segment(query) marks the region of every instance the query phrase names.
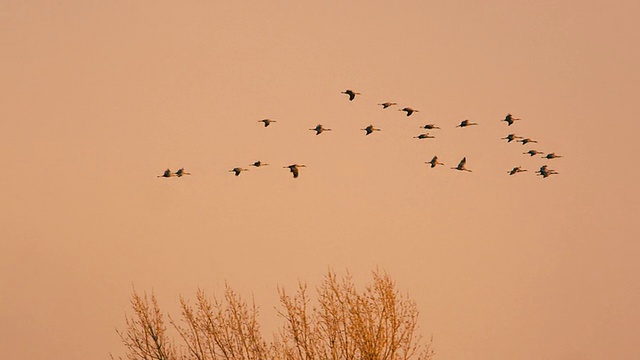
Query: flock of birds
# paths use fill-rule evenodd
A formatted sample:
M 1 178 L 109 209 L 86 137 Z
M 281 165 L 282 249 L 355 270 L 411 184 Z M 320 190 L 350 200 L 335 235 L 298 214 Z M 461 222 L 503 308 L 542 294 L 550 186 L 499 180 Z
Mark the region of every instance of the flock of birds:
M 517 141 L 525 145 L 531 143 L 538 143 L 538 141 L 511 133 L 500 139 L 509 142 Z M 533 148 L 523 153 L 531 156 L 544 155 L 542 158 L 549 160 L 563 157 L 552 152 L 546 154 Z M 169 169 L 165 170 L 162 175 L 156 176 L 160 178 L 180 177 L 191 174 L 180 168 L 178 171 L 174 172 Z M 550 168 L 545 164 L 535 171 L 536 175 L 545 178 L 559 173 Z M 303 164 L 293 164 L 283 167 L 292 173 L 293 178 L 298 178 L 300 173 L 299 169 L 307 166 Z M 450 168 L 459 171 L 473 172 L 465 167 L 467 160 L 464 156 L 459 162 L 457 166 Z M 509 127 L 521 119 L 513 116 L 509 113 L 500 121 L 505 121 Z M 315 135 L 319 135 L 327 131 L 333 131 L 329 128 L 325 128 L 321 123 L 309 130 L 315 131 Z M 350 90 L 346 90 L 340 93 L 347 95 L 349 101 L 353 101 L 361 93 Z M 455 128 L 463 128 L 479 124 L 465 119 L 458 124 Z M 430 161 L 424 163 L 429 164 L 431 168 L 445 164 L 438 160 L 438 156 L 434 156 Z M 365 135 L 370 135 L 381 130 L 371 125 L 361 129 L 365 131 Z M 405 112 L 407 117 L 420 111 L 410 107 L 405 107 L 397 110 Z M 506 172 L 510 175 L 528 171 L 520 166 L 517 166 Z M 278 121 L 266 118 L 258 121 L 266 128 Z M 249 169 L 241 167 L 235 167 L 229 170 L 236 176 Z M 413 137 L 419 139 L 431 139 L 436 137 L 426 132 Z M 435 130 L 441 128 L 433 124 L 426 124 L 420 127 L 426 130 Z M 384 110 L 398 104 L 394 102 L 378 103 Z M 259 161 L 257 161 L 249 165 L 257 168 L 269 164 Z

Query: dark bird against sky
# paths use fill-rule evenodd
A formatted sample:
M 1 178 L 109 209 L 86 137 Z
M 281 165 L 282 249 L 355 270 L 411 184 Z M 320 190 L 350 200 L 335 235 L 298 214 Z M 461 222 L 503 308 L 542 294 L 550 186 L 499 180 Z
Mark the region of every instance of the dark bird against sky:
M 521 140 L 517 140 L 523 144 L 521 145 L 526 145 L 528 143 L 539 143 L 535 140 L 533 140 L 529 138 L 525 138 Z
M 353 101 L 356 95 L 362 95 L 358 92 L 355 92 L 351 90 L 348 89 L 348 90 L 342 92 L 342 94 L 347 94 L 349 96 L 349 100 L 352 101 Z
M 463 171 L 472 172 L 472 170 L 466 169 L 465 164 L 466 166 L 466 157 L 463 157 L 463 158 L 456 167 L 452 167 L 451 169 L 460 170 L 458 171 Z
M 506 139 L 508 143 L 509 142 L 513 142 L 511 141 L 518 139 L 522 139 L 522 137 L 514 134 L 509 134 L 505 137 L 500 139 Z
M 368 135 L 375 131 L 380 131 L 380 129 L 376 128 L 372 125 L 370 125 L 365 128 L 361 129 L 362 130 L 366 131 L 366 135 Z
M 293 178 L 298 178 L 299 174 L 299 168 L 304 167 L 306 167 L 306 165 L 300 164 L 291 164 L 293 165 L 285 166 L 284 167 L 284 168 L 288 168 L 293 175 Z
M 471 122 L 467 119 L 461 121 L 461 123 L 455 127 L 465 127 L 474 125 L 478 125 L 477 123 Z
M 517 120 L 521 120 L 520 118 L 516 118 L 512 116 L 512 114 L 508 113 L 505 118 L 502 120 L 500 121 L 506 121 L 508 125 L 509 126 L 510 126 Z
M 514 167 L 512 170 L 508 171 L 509 175 L 513 175 L 520 172 L 524 172 L 528 170 L 524 169 L 522 169 L 521 166 L 516 166 L 518 167 Z
M 166 178 L 171 177 L 175 175 L 170 169 L 166 169 L 163 173 L 162 175 L 158 175 L 157 177 L 164 177 Z
M 431 159 L 432 160 L 424 163 L 432 165 L 429 167 L 433 168 L 437 166 L 435 165 L 446 165 L 443 163 L 438 161 L 438 156 L 435 156 Z
M 238 176 L 244 171 L 249 171 L 249 169 L 242 168 L 238 167 L 232 168 L 234 169 L 229 170 L 229 172 L 232 172 L 236 175 L 234 176 Z
M 523 154 L 530 154 L 528 155 L 533 156 L 539 154 L 544 154 L 544 153 L 533 149 L 526 152 L 523 152 Z
M 175 174 L 177 177 L 181 177 L 185 175 L 191 175 L 191 173 L 185 172 L 184 168 L 180 168 Z
M 269 165 L 268 163 L 264 163 L 260 161 L 255 161 L 255 162 L 250 165 L 250 166 L 259 167 Z
M 278 122 L 276 120 L 266 119 L 261 119 L 263 120 L 259 120 L 258 122 L 262 122 L 264 123 L 264 127 L 267 127 L 272 123 Z
M 320 124 L 319 124 L 314 128 L 308 130 L 311 130 L 316 131 L 316 135 L 318 135 L 325 131 L 331 131 L 333 130 L 329 128 L 325 128 Z
M 557 155 L 556 154 L 552 152 L 553 153 L 550 153 L 545 156 L 543 156 L 543 158 L 550 159 L 560 158 L 563 156 Z
M 543 178 L 546 178 L 551 175 L 558 174 L 555 170 L 549 169 L 547 165 L 543 165 L 538 171 L 536 171 L 537 176 L 543 176 Z
M 404 111 L 406 112 L 406 116 L 410 116 L 415 112 L 419 112 L 419 110 L 414 109 L 410 107 L 405 107 L 397 111 Z
M 391 106 L 396 105 L 398 104 L 394 102 L 385 102 L 383 103 L 377 104 L 383 106 L 383 109 L 385 109 Z

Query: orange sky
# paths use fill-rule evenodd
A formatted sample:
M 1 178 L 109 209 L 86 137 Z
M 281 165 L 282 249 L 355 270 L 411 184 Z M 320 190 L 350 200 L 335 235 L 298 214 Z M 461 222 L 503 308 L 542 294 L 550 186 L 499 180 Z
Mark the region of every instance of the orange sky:
M 0 179 L 3 195 L 0 204 L 0 346 L 4 357 L 16 359 L 88 359 L 123 353 L 114 328 L 122 328 L 131 290 L 155 291 L 166 310 L 175 314 L 179 293 L 190 297 L 198 287 L 220 294 L 225 280 L 247 298 L 253 294 L 262 308 L 265 331 L 275 327 L 276 285 L 292 288 L 299 278 L 314 285 L 330 266 L 342 274 L 346 268 L 362 283 L 376 265 L 386 270 L 419 303 L 423 335 L 434 335 L 434 348 L 439 359 L 637 359 L 640 330 L 640 244 L 638 173 L 629 157 L 638 154 L 637 85 L 640 81 L 639 1 L 464 1 L 450 2 L 404 1 L 241 2 L 221 1 L 65 1 L 0 1 L 0 110 L 0 159 L 6 173 Z M 542 179 L 533 174 L 546 160 L 521 154 L 531 148 L 565 156 L 545 162 L 561 174 Z M 532 147 L 500 141 L 510 131 L 540 141 Z M 383 110 L 376 103 L 392 101 L 421 110 L 408 118 L 394 108 Z M 272 164 L 234 177 L 228 170 L 258 160 Z M 157 179 L 164 169 L 184 167 L 194 175 L 185 178 Z M 424 123 L 437 123 L 436 139 L 413 140 Z M 297 162 L 307 165 L 295 181 L 283 166 Z M 449 170 L 465 155 L 472 173 Z M 432 170 L 423 163 L 436 154 L 447 165 Z M 509 112 L 523 119 L 510 127 L 500 120 Z M 349 88 L 363 93 L 351 103 L 341 92 Z M 317 136 L 309 129 L 320 123 L 334 130 Z M 360 129 L 371 123 L 383 130 L 368 137 Z M 481 125 L 463 129 L 454 128 L 465 117 Z M 519 164 L 530 171 L 509 177 L 506 172 Z M 256 121 L 267 116 L 279 121 L 266 129 Z

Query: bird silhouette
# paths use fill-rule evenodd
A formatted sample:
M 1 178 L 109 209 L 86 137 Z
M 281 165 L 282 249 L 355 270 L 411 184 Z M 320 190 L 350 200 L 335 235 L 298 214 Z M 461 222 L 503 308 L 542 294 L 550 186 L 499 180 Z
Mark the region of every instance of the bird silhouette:
M 435 138 L 435 136 L 433 136 L 427 133 L 424 133 L 420 134 L 418 136 L 414 136 L 413 138 L 422 139 Z
M 528 143 L 539 143 L 535 140 L 533 140 L 529 138 L 525 138 L 521 140 L 517 140 L 523 144 L 521 145 L 526 145 Z
M 429 167 L 433 168 L 437 166 L 435 165 L 445 165 L 445 164 L 438 161 L 438 156 L 435 156 L 431 159 L 432 160 L 424 163 L 432 165 Z
M 456 170 L 472 172 L 473 171 L 465 168 L 466 161 L 466 157 L 463 157 L 463 158 L 456 167 L 451 167 L 451 169 L 455 169 Z
M 513 117 L 509 112 L 504 119 L 500 121 L 506 121 L 508 125 L 509 126 L 511 126 L 516 120 L 520 120 L 522 119 L 518 118 Z
M 545 178 L 549 176 L 555 174 L 559 174 L 555 170 L 549 169 L 547 165 L 543 165 L 538 171 L 536 171 L 537 176 L 543 176 L 543 178 Z
M 518 167 L 514 167 L 512 170 L 508 171 L 509 175 L 513 175 L 520 172 L 524 172 L 528 170 L 524 169 L 522 169 L 521 166 L 516 166 Z
M 324 131 L 330 131 L 333 129 L 325 128 L 320 124 L 319 124 L 314 128 L 308 130 L 312 130 L 316 131 L 316 135 L 318 135 L 322 133 Z
M 505 137 L 500 139 L 505 139 L 508 141 L 506 142 L 511 142 L 516 139 L 522 139 L 522 137 L 521 136 L 517 136 L 514 134 L 509 134 Z
M 410 116 L 415 112 L 419 112 L 419 110 L 414 109 L 410 107 L 405 107 L 397 111 L 404 111 L 406 112 L 406 116 Z
M 393 102 L 385 102 L 383 103 L 377 104 L 383 106 L 383 109 L 385 109 L 391 106 L 397 105 L 397 103 Z
M 353 101 L 356 95 L 361 95 L 360 93 L 356 92 L 353 91 L 348 89 L 348 90 L 341 92 L 343 94 L 347 94 L 349 96 L 349 100 L 352 101 Z
M 360 129 L 366 131 L 366 135 L 368 135 L 375 131 L 380 131 L 380 129 L 378 128 L 376 128 L 372 125 L 370 125 L 363 129 Z
M 429 130 L 435 129 L 439 129 L 441 128 L 433 124 L 426 124 L 420 127 L 421 128 Z
M 254 163 L 250 164 L 250 166 L 259 167 L 269 165 L 268 163 L 264 163 L 260 161 L 255 161 Z
M 241 172 L 245 171 L 249 171 L 249 169 L 242 168 L 238 167 L 236 167 L 228 171 L 231 172 L 232 172 L 236 175 L 234 176 L 239 176 Z
M 156 176 L 158 177 L 162 177 L 166 178 L 171 177 L 176 175 L 168 168 L 163 172 L 163 174 L 161 175 Z
M 191 175 L 191 173 L 185 172 L 184 168 L 180 168 L 175 174 L 177 177 L 181 177 L 185 175 Z
M 304 167 L 306 167 L 306 165 L 294 164 L 291 165 L 282 167 L 285 168 L 289 168 L 290 172 L 293 174 L 293 178 L 297 178 L 299 175 L 299 168 Z
M 461 121 L 461 123 L 455 127 L 465 127 L 474 125 L 478 125 L 477 123 L 473 123 L 471 122 L 467 119 Z
M 535 150 L 531 149 L 533 150 L 526 151 L 528 152 L 523 152 L 523 154 L 530 154 L 528 155 L 533 156 L 539 154 L 543 154 L 545 153 Z
M 262 122 L 264 123 L 264 127 L 267 127 L 272 123 L 278 122 L 276 120 L 266 119 L 261 119 L 263 120 L 259 120 L 258 122 Z
M 546 154 L 548 155 L 543 156 L 543 158 L 550 159 L 560 158 L 563 156 L 557 155 L 556 154 L 552 152 L 553 153 Z

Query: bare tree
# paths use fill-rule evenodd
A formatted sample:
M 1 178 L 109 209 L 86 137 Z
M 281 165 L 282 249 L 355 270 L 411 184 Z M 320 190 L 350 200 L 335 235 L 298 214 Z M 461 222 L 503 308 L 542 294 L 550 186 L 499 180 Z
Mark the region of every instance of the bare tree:
M 331 360 L 350 360 L 354 359 L 379 360 L 429 359 L 434 355 L 429 344 L 422 345 L 420 336 L 416 334 L 419 313 L 416 304 L 395 290 L 395 284 L 387 274 L 382 274 L 377 270 L 373 272 L 373 281 L 362 292 L 358 292 L 352 280 L 351 276 L 347 275 L 340 279 L 330 270 L 318 288 L 318 305 L 310 310 L 306 284 L 300 284 L 295 296 L 289 296 L 283 289 L 279 289 L 281 303 L 284 309 L 278 314 L 286 320 L 275 348 L 279 358 L 298 360 L 324 359 Z
M 209 360 L 223 359 L 238 360 L 260 360 L 269 358 L 269 347 L 262 337 L 257 319 L 259 310 L 253 301 L 250 307 L 240 296 L 232 290 L 230 286 L 226 285 L 224 299 L 220 301 L 214 297 L 213 300 L 209 300 L 201 289 L 197 291 L 195 308 L 189 305 L 185 299 L 181 297 L 182 322 L 178 323 L 171 318 L 171 324 L 176 328 L 188 351 L 188 359 Z
M 253 300 L 249 305 L 227 284 L 223 299 L 208 298 L 201 289 L 196 292 L 195 306 L 184 298 L 180 298 L 181 316 L 179 320 L 168 317 L 181 342 L 180 347 L 170 341 L 164 322 L 164 317 L 154 296 L 140 295 L 134 291 L 131 301 L 134 316 L 125 318 L 126 332 L 118 332 L 125 346 L 128 360 L 266 360 L 275 359 L 298 360 L 427 360 L 432 358 L 431 341 L 425 344 L 417 333 L 419 312 L 414 301 L 396 290 L 395 284 L 387 274 L 374 271 L 372 282 L 365 287 L 363 291 L 358 291 L 350 275 L 340 278 L 330 269 L 317 289 L 317 299 L 312 306 L 306 283 L 299 283 L 294 295 L 289 295 L 283 288 L 278 288 L 281 307 L 277 312 L 285 322 L 270 344 L 262 338 L 258 321 L 259 311 Z
M 142 297 L 134 290 L 131 300 L 131 304 L 134 315 L 133 317 L 125 316 L 126 332 L 117 331 L 123 342 L 127 350 L 127 359 L 132 360 L 149 360 L 153 359 L 162 360 L 172 360 L 177 359 L 176 354 L 175 347 L 171 342 L 166 334 L 166 328 L 163 315 L 158 305 L 156 297 L 152 294 L 150 300 L 145 293 Z

